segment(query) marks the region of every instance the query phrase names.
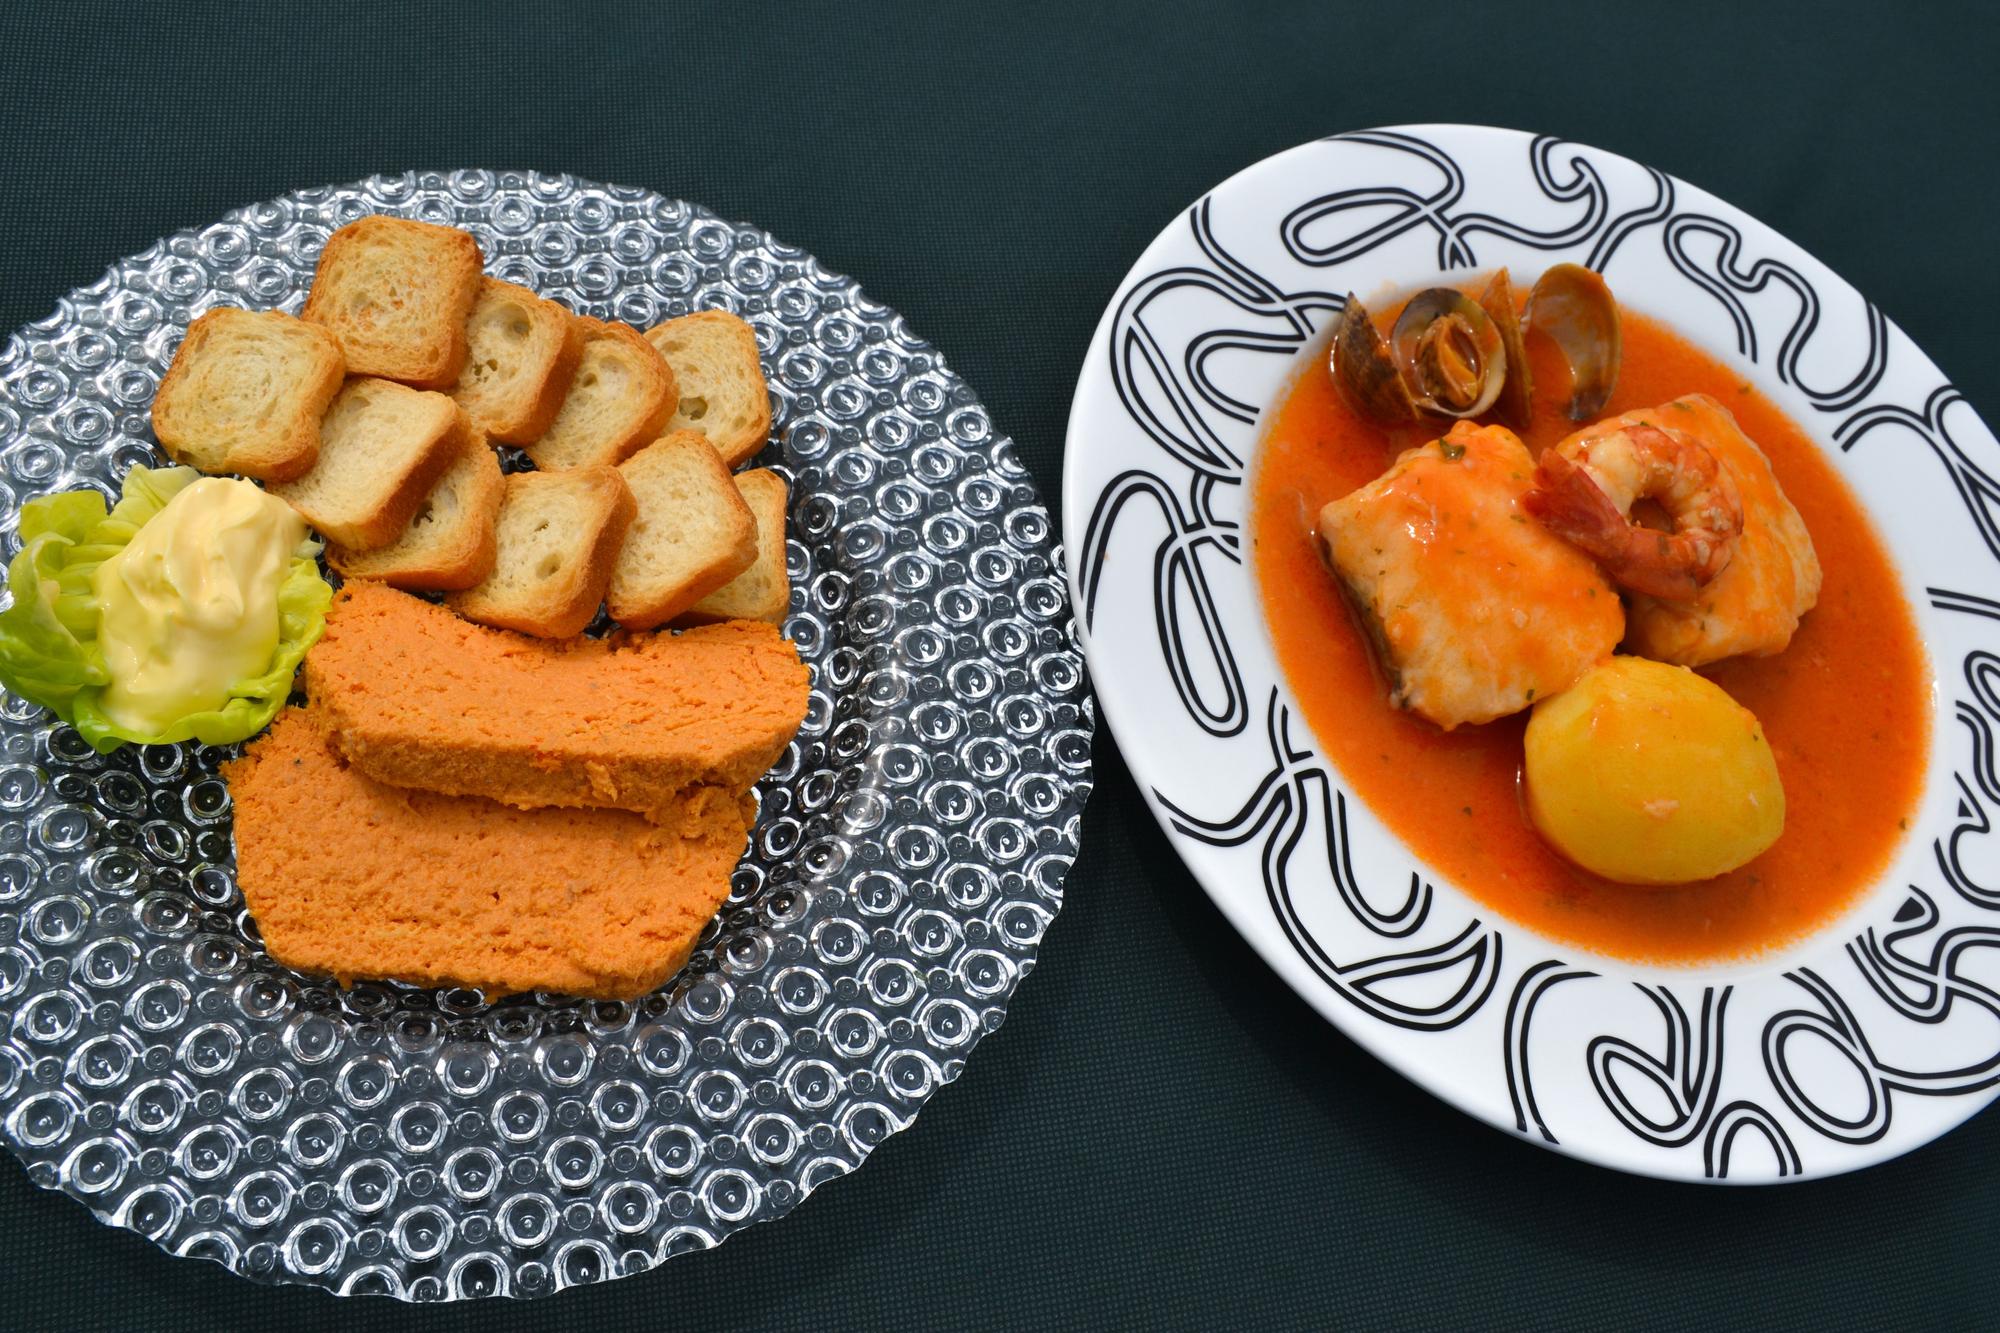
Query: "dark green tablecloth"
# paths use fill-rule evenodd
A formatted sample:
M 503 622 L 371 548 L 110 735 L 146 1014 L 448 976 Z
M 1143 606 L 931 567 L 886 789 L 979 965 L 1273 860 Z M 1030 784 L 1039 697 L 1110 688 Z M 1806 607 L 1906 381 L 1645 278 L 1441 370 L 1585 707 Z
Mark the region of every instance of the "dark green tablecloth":
M 1778 227 L 1870 294 L 1990 416 L 2000 411 L 1996 29 L 1990 13 L 1866 5 L 1668 7 L 1646 19 L 1622 6 L 1376 5 L 945 8 L 922 3 L 759 11 L 745 5 L 502 3 L 452 15 L 421 3 L 354 0 L 305 18 L 271 5 L 127 5 L 11 2 L 0 25 L 0 331 L 39 317 L 117 258 L 245 202 L 389 169 L 483 165 L 559 170 L 688 197 L 805 247 L 905 314 L 977 389 L 1056 503 L 1069 395 L 1101 307 L 1144 245 L 1198 193 L 1261 156 L 1334 130 L 1419 120 L 1483 121 L 1564 135 L 1626 153 L 1703 185 Z M 1230 933 L 1147 816 L 1108 736 L 1099 738 L 1099 781 L 1064 909 L 1006 1024 L 912 1129 L 788 1218 L 653 1273 L 530 1304 L 426 1311 L 254 1285 L 107 1227 L 0 1160 L 0 1327 L 108 1329 L 679 1328 L 1784 1324 L 1991 1326 L 2000 1316 L 2000 1114 L 1988 1114 L 1917 1154 L 1856 1176 L 1774 1190 L 1666 1186 L 1576 1164 L 1472 1123 L 1400 1080 L 1318 1020 Z

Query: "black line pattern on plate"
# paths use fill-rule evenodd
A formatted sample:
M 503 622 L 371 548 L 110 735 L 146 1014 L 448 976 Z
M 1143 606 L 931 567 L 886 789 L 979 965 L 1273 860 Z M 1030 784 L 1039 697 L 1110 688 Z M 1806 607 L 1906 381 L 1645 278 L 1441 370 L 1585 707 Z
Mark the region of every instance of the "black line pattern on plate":
M 1482 1006 L 1497 980 L 1500 952 L 1499 939 L 1476 919 L 1441 944 L 1341 963 L 1305 923 L 1293 896 L 1292 859 L 1314 834 L 1344 908 L 1375 936 L 1393 940 L 1409 938 L 1426 924 L 1433 902 L 1433 888 L 1413 871 L 1401 900 L 1379 907 L 1361 886 L 1352 866 L 1345 795 L 1335 789 L 1317 755 L 1292 740 L 1292 716 L 1275 688 L 1266 707 L 1266 733 L 1273 764 L 1237 811 L 1214 820 L 1191 814 L 1158 790 L 1154 793 L 1181 834 L 1215 846 L 1239 846 L 1263 835 L 1260 860 L 1267 899 L 1288 939 L 1321 977 L 1347 1001 L 1382 1021 L 1417 1030 L 1444 1030 L 1458 1025 Z M 1432 983 L 1421 1000 L 1397 996 L 1395 983 L 1414 979 L 1451 986 L 1440 999 Z
M 1532 1128 L 1547 1144 L 1560 1142 L 1542 1117 L 1533 1089 L 1528 1043 L 1534 1009 L 1546 991 L 1565 981 L 1595 978 L 1600 974 L 1568 965 L 1556 958 L 1538 961 L 1525 969 L 1510 998 L 1505 1019 L 1504 1069 L 1517 1130 L 1526 1135 Z
M 1743 238 L 1739 229 L 1727 221 L 1703 214 L 1683 213 L 1672 216 L 1665 225 L 1666 251 L 1676 270 L 1714 297 L 1728 312 L 1735 327 L 1738 352 L 1754 363 L 1761 360 L 1756 325 L 1739 296 L 1760 294 L 1774 281 L 1790 289 L 1799 301 L 1799 313 L 1785 332 L 1771 366 L 1782 382 L 1797 388 L 1822 412 L 1844 411 L 1860 403 L 1880 382 L 1887 370 L 1888 341 L 1886 319 L 1871 301 L 1864 310 L 1869 343 L 1862 365 L 1847 382 L 1831 390 L 1817 390 L 1802 380 L 1798 363 L 1820 322 L 1821 301 L 1814 286 L 1792 266 L 1766 257 L 1742 265 Z M 1714 265 L 1707 268 L 1688 252 L 1687 237 L 1698 234 L 1714 237 L 1720 244 Z
M 1224 394 L 1209 375 L 1208 362 L 1216 353 L 1234 350 L 1289 356 L 1314 330 L 1313 316 L 1340 309 L 1343 299 L 1321 291 L 1284 291 L 1232 257 L 1213 234 L 1210 201 L 1205 199 L 1188 212 L 1192 234 L 1213 268 L 1177 267 L 1149 276 L 1133 286 L 1117 307 L 1111 351 L 1112 382 L 1127 413 L 1186 475 L 1178 487 L 1160 473 L 1136 468 L 1120 475 L 1097 500 L 1077 556 L 1084 625 L 1092 626 L 1105 558 L 1116 524 L 1131 500 L 1145 498 L 1167 527 L 1153 553 L 1153 607 L 1164 661 L 1187 714 L 1212 736 L 1231 737 L 1249 725 L 1249 707 L 1236 657 L 1222 630 L 1207 563 L 1209 557 L 1242 564 L 1239 524 L 1216 513 L 1217 489 L 1243 484 L 1244 461 L 1221 438 L 1202 409 L 1247 424 L 1256 409 Z M 1153 301 L 1191 289 L 1220 299 L 1242 314 L 1272 322 L 1276 330 L 1232 328 L 1207 331 L 1190 341 L 1178 358 L 1170 353 L 1146 320 Z M 1199 682 L 1204 675 L 1215 683 L 1206 691 Z M 1199 626 L 1199 647 L 1190 630 Z
M 1554 1145 L 1561 1141 L 1536 1096 L 1535 1067 L 1557 1061 L 1569 1081 L 1586 1074 L 1601 1106 L 1638 1142 L 1667 1153 L 1698 1152 L 1700 1175 L 1716 1180 L 1747 1169 L 1784 1179 L 1803 1173 L 1798 1126 L 1829 1147 L 1873 1142 L 1887 1131 L 1893 1092 L 1963 1096 L 2000 1082 L 2000 1056 L 1930 1073 L 1882 1062 L 1843 992 L 1811 968 L 1784 974 L 1816 1001 L 1762 1023 L 1763 1069 L 1776 1100 L 1724 1099 L 1726 1035 L 1757 1045 L 1758 1017 L 1731 1016 L 1732 987 L 1639 986 L 1664 1024 L 1664 1039 L 1612 1030 L 1612 1009 L 1589 1039 L 1530 1044 L 1538 1012 L 1569 983 L 1607 980 L 1591 967 L 1529 953 L 1503 987 L 1501 929 L 1451 917 L 1418 871 L 1391 901 L 1372 897 L 1355 871 L 1347 797 L 1312 744 L 1296 738 L 1281 687 L 1272 685 L 1264 713 L 1268 763 L 1246 790 L 1220 799 L 1212 781 L 1196 797 L 1154 789 L 1174 833 L 1210 846 L 1254 849 L 1267 904 L 1294 951 L 1349 1006 L 1375 1020 L 1425 1034 L 1462 1029 L 1504 988 L 1501 1065 L 1516 1131 Z M 1094 498 L 1077 564 L 1087 627 L 1108 565 L 1149 565 L 1162 664 L 1189 719 L 1216 742 L 1247 745 L 1250 693 L 1211 574 L 1244 562 L 1239 518 L 1248 454 L 1240 442 L 1259 408 L 1228 387 L 1222 367 L 1234 356 L 1295 354 L 1345 298 L 1258 272 L 1224 244 L 1207 198 L 1186 215 L 1200 263 L 1168 267 L 1134 280 L 1111 319 L 1112 374 L 1123 410 L 1160 451 L 1159 463 L 1122 472 Z M 1468 207 L 1467 172 L 1445 147 L 1404 130 L 1366 130 L 1327 141 L 1382 151 L 1381 179 L 1310 194 L 1274 224 L 1281 253 L 1305 275 L 1338 270 L 1413 231 L 1434 234 L 1439 268 L 1476 268 L 1479 236 L 1573 256 L 1599 270 L 1651 232 L 1670 266 L 1728 312 L 1741 356 L 1762 361 L 1824 414 L 1847 413 L 1832 434 L 1843 451 L 1889 425 L 1914 433 L 1940 460 L 1988 550 L 2000 558 L 2000 462 L 1976 461 L 1945 417 L 1963 398 L 1943 384 L 1917 409 L 1871 399 L 1890 370 L 1893 332 L 1877 307 L 1864 303 L 1859 364 L 1828 388 L 1807 380 L 1806 355 L 1824 326 L 1822 293 L 1796 266 L 1751 251 L 1738 226 L 1678 203 L 1677 182 L 1649 167 L 1650 197 L 1622 201 L 1631 173 L 1613 180 L 1608 156 L 1545 135 L 1527 144 L 1526 171 L 1559 218 L 1532 223 Z M 1969 953 L 2000 944 L 1996 927 L 1941 927 L 1936 901 L 1913 885 L 1892 930 L 1866 929 L 1845 948 L 1862 984 L 1848 992 L 1878 997 L 1898 1020 L 1938 1025 L 1954 1010 L 2000 1018 L 2000 997 L 1960 969 Z M 1933 847 L 1949 895 L 1982 911 L 2000 910 L 2000 890 L 1976 882 L 1961 853 L 1994 829 L 1988 809 L 2000 805 L 2000 655 L 1971 653 L 1957 713 L 1972 742 L 1955 827 Z M 1297 885 L 1324 876 L 1344 922 L 1405 947 L 1351 962 L 1307 925 Z M 1790 1055 L 1804 1038 L 1817 1037 L 1867 1084 L 1863 1113 L 1823 1106 Z M 2000 622 L 2000 598 L 1933 587 L 1934 607 Z M 1156 302 L 1193 293 L 1223 303 L 1206 318 L 1170 317 L 1149 321 Z M 1777 285 L 1798 303 L 1782 316 L 1747 301 Z M 1159 514 L 1165 535 L 1133 537 L 1135 508 Z
M 1953 1068 L 1918 1071 L 1877 1055 L 1877 1041 L 1902 1045 L 1878 1031 L 1873 1038 L 1842 994 L 1820 974 L 1804 967 L 1785 975 L 1817 1001 L 1819 1008 L 1783 1010 L 1767 1023 L 1764 1035 L 1765 1066 L 1778 1093 L 1798 1116 L 1827 1138 L 1854 1145 L 1878 1142 L 1891 1128 L 1896 1091 L 1932 1097 L 1964 1095 L 2000 1085 L 2000 993 L 1961 971 L 1961 961 L 1976 950 L 2000 948 L 2000 922 L 1947 926 L 1934 896 L 1911 884 L 1888 929 L 1871 925 L 1847 944 L 1846 953 L 1866 986 L 1897 1019 L 1926 1027 L 1945 1024 L 1961 1004 L 1983 1012 L 1993 1030 L 1988 1055 Z M 1953 828 L 1931 845 L 1939 873 L 1958 899 L 1983 913 L 2000 911 L 2000 892 L 1979 884 L 1964 866 L 1965 840 L 1992 832 L 1989 804 L 2000 803 L 2000 777 L 1995 774 L 1995 725 L 2000 723 L 2000 656 L 1982 649 L 1970 652 L 1961 668 L 1968 692 L 1954 707 L 1971 745 L 1970 775 L 1953 774 L 1959 796 Z M 1791 1046 L 1802 1037 L 1815 1037 L 1852 1067 L 1866 1091 L 1866 1105 L 1859 1115 L 1842 1113 L 1815 1096 L 1790 1058 Z M 1934 606 L 1992 619 L 2000 606 L 1977 595 L 1930 589 Z
M 2000 480 L 1971 457 L 1951 432 L 1945 418 L 1952 407 L 1965 404 L 1964 396 L 1953 386 L 1945 383 L 1932 392 L 1921 409 L 1914 410 L 1895 403 L 1874 404 L 1854 413 L 1837 427 L 1833 436 L 1843 451 L 1850 451 L 1872 432 L 1884 426 L 1897 426 L 1917 436 L 1941 462 L 1989 551 L 2000 561 Z
M 1723 1020 L 1732 988 L 1702 988 L 1699 1025 L 1693 1024 L 1680 1000 L 1667 987 L 1640 985 L 1636 988 L 1656 1006 L 1665 1025 L 1665 1051 L 1660 1056 L 1623 1037 L 1600 1035 L 1587 1044 L 1586 1059 L 1592 1082 L 1600 1098 L 1630 1133 L 1662 1147 L 1680 1147 L 1699 1135 L 1713 1113 L 1722 1076 Z M 1666 1119 L 1654 1119 L 1627 1091 L 1624 1078 L 1641 1078 L 1667 1108 Z
M 1241 672 L 1225 634 L 1202 555 L 1217 551 L 1230 563 L 1242 563 L 1238 524 L 1214 516 L 1211 497 L 1219 479 L 1198 472 L 1189 479 L 1187 496 L 1177 495 L 1162 477 L 1144 470 L 1131 470 L 1117 476 L 1098 498 L 1076 558 L 1084 602 L 1078 613 L 1086 626 L 1093 624 L 1100 584 L 1115 526 L 1130 500 L 1149 499 L 1168 529 L 1153 553 L 1153 607 L 1162 655 L 1183 708 L 1210 735 L 1229 738 L 1244 730 L 1249 714 Z M 1219 699 L 1205 694 L 1197 680 L 1182 605 L 1181 593 L 1201 633 L 1200 645 L 1218 683 Z
M 1711 1122 L 1703 1147 L 1704 1174 L 1713 1180 L 1728 1178 L 1735 1140 L 1741 1130 L 1748 1128 L 1756 1130 L 1765 1142 L 1776 1162 L 1775 1175 L 1781 1179 L 1799 1175 L 1802 1169 L 1801 1160 L 1796 1147 L 1772 1114 L 1751 1102 L 1738 1100 L 1730 1103 L 1719 1111 Z

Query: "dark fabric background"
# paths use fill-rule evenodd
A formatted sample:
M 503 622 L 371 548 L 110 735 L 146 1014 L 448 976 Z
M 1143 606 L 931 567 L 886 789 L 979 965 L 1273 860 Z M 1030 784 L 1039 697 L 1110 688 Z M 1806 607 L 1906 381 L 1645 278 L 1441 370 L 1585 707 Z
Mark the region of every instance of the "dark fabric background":
M 273 5 L 14 3 L 0 7 L 0 331 L 46 315 L 63 294 L 161 235 L 294 188 L 409 167 L 525 166 L 650 187 L 759 224 L 858 278 L 943 350 L 1017 441 L 1054 506 L 1068 399 L 1103 303 L 1145 244 L 1198 194 L 1256 158 L 1335 130 L 1419 120 L 1473 120 L 1559 134 L 1627 153 L 1710 189 L 1772 223 L 1870 294 L 1989 415 L 2000 412 L 1996 28 L 1988 10 L 1828 3 L 1766 13 L 1749 6 L 1265 5 L 834 6 L 493 4 L 465 10 L 364 0 L 308 12 Z M 1064 909 L 1006 1024 L 911 1129 L 788 1218 L 648 1274 L 530 1304 L 421 1310 L 254 1285 L 107 1227 L 0 1161 L 0 1327 L 27 1329 L 731 1329 L 1262 1326 L 1993 1326 L 2000 1297 L 2000 1114 L 1988 1114 L 1917 1154 L 1854 1177 L 1765 1191 L 1668 1186 L 1585 1167 L 1474 1124 L 1389 1073 L 1312 1015 L 1229 932 L 1147 817 L 1109 737 L 1099 737 L 1099 781 Z

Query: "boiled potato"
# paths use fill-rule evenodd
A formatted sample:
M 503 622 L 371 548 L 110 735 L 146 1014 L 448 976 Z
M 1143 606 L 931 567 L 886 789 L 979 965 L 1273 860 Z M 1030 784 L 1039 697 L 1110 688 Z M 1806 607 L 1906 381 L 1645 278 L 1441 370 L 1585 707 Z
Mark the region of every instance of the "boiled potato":
M 1526 731 L 1525 787 L 1529 813 L 1537 829 L 1561 854 L 1595 874 L 1624 883 L 1662 885 L 1707 879 L 1741 866 L 1768 848 L 1782 832 L 1786 806 L 1777 766 L 1757 718 L 1714 683 L 1685 668 L 1622 655 L 1593 668 L 1573 687 L 1536 705 Z

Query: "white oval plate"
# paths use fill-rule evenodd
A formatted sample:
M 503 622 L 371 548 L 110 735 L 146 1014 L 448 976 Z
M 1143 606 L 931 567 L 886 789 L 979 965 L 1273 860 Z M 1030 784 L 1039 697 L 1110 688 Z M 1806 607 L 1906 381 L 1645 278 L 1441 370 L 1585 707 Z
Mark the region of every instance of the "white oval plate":
M 2000 801 L 1994 745 L 2000 700 L 2000 444 L 1921 351 L 1848 284 L 1771 229 L 1699 189 L 1609 152 L 1511 130 L 1421 125 L 1344 134 L 1270 157 L 1221 184 L 1158 237 L 1126 278 L 1095 335 L 1071 411 L 1064 498 L 1073 590 L 1096 688 L 1122 751 L 1177 852 L 1236 928 L 1293 989 L 1363 1047 L 1450 1103 L 1504 1130 L 1601 1165 L 1667 1178 L 1753 1183 L 1834 1174 L 1882 1161 L 1933 1139 L 1990 1102 L 2000 1081 L 2000 850 L 1989 836 Z M 1846 915 L 1798 946 L 1742 965 L 1671 969 L 1640 966 L 1559 944 L 1494 914 L 1428 868 L 1349 793 L 1317 748 L 1276 661 L 1245 555 L 1246 483 L 1261 438 L 1260 416 L 1306 357 L 1318 357 L 1341 298 L 1507 264 L 1530 276 L 1564 259 L 1604 271 L 1619 297 L 1737 367 L 1816 438 L 1865 504 L 1896 558 L 1934 672 L 1933 754 L 1914 826 L 1880 882 Z

